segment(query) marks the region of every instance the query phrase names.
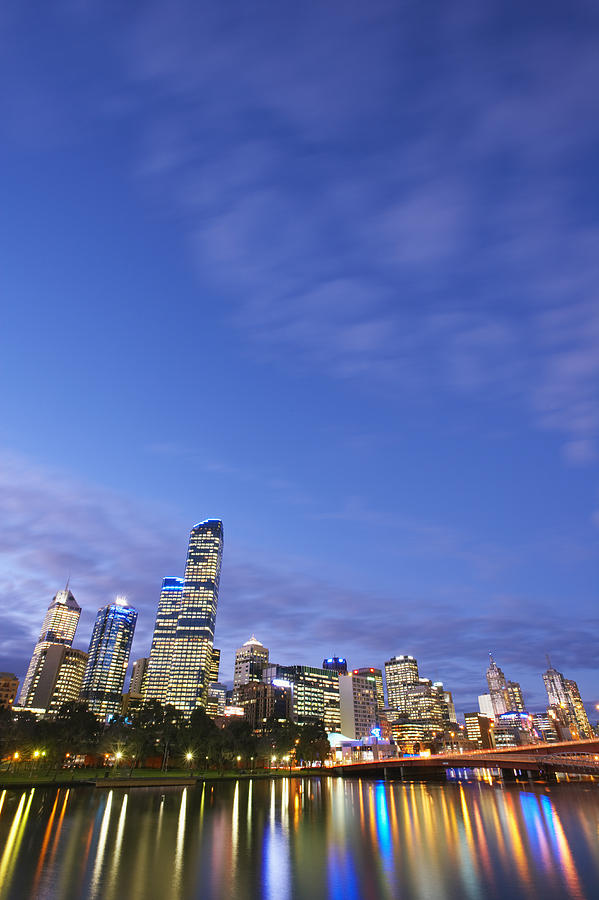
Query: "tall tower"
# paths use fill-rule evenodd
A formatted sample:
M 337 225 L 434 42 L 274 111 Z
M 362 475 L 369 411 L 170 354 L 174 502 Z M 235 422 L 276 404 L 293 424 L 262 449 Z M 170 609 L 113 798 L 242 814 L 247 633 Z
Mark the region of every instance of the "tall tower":
M 262 669 L 269 663 L 269 650 L 252 634 L 249 640 L 236 650 L 235 658 L 234 677 L 234 691 L 242 685 L 255 681 L 262 681 Z
M 223 525 L 221 520 L 206 520 L 191 529 L 180 605 L 174 637 L 166 701 L 189 716 L 197 706 L 205 708 L 207 700 L 208 674 L 211 666 L 223 547 Z
M 87 701 L 90 709 L 102 722 L 120 711 L 125 677 L 138 612 L 128 605 L 126 598 L 117 596 L 116 601 L 98 611 L 91 638 L 80 698 Z
M 174 577 L 166 577 L 163 581 L 158 606 L 146 677 L 146 683 L 145 700 L 155 700 L 165 704 L 167 699 L 174 643 L 181 603 L 183 588 L 183 579 Z
M 24 706 L 32 706 L 32 684 L 35 672 L 39 669 L 40 654 L 53 644 L 71 646 L 75 634 L 81 610 L 68 586 L 56 594 L 49 606 L 43 621 L 42 628 L 31 659 L 19 696 L 19 705 Z
M 507 683 L 503 672 L 496 664 L 491 654 L 489 654 L 490 662 L 486 675 L 492 705 L 495 717 L 509 711 L 510 705 L 510 700 L 508 692 Z
M 405 655 L 396 656 L 385 662 L 385 671 L 387 686 L 388 705 L 402 713 L 408 713 L 407 693 L 409 685 L 416 685 L 419 681 L 419 677 L 417 660 L 413 656 Z

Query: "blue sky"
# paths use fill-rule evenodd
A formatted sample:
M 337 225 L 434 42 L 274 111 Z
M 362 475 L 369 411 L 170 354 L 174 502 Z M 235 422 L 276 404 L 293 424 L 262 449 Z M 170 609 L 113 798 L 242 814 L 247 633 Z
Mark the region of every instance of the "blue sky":
M 1 354 L 0 667 L 23 673 L 47 603 L 68 577 L 84 611 L 77 643 L 86 646 L 96 608 L 123 592 L 140 611 L 133 654 L 147 653 L 162 576 L 182 573 L 189 527 L 203 518 L 222 517 L 226 541 L 216 641 L 223 649 L 223 677 L 230 677 L 234 648 L 255 631 L 276 661 L 316 664 L 335 651 L 354 665 L 379 665 L 396 652 L 416 654 L 423 674 L 444 681 L 463 710 L 482 692 L 489 649 L 534 706 L 542 705 L 545 656 L 580 685 L 587 702 L 598 702 L 597 633 L 599 246 L 597 157 L 599 133 L 594 86 L 599 82 L 598 15 L 594 4 L 500 3 L 110 4 L 72 0 L 44 8 L 8 3 L 1 14 L 0 100 L 3 228 Z

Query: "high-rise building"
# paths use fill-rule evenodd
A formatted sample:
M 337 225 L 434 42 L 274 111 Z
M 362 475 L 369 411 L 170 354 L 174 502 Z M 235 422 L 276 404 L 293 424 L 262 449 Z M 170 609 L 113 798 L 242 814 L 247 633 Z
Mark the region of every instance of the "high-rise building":
M 334 656 L 323 660 L 322 668 L 337 672 L 340 674 L 347 674 L 348 668 L 346 659 Z
M 478 696 L 479 711 L 483 715 L 492 719 L 494 719 L 495 714 L 490 694 L 486 693 Z
M 496 664 L 491 654 L 489 654 L 490 662 L 486 675 L 492 705 L 495 717 L 499 716 L 509 711 L 509 707 L 510 701 L 507 687 L 507 683 L 503 672 Z
M 486 749 L 492 749 L 494 745 L 493 728 L 494 724 L 493 719 L 476 712 L 465 713 L 465 722 L 468 739 L 476 743 L 479 748 Z
M 578 733 L 580 738 L 591 738 L 593 734 L 583 702 L 576 681 L 569 679 L 565 679 L 565 683 L 572 705 Z
M 223 547 L 223 526 L 221 520 L 206 520 L 191 528 L 184 578 L 165 578 L 161 592 L 148 668 L 146 700 L 155 699 L 164 704 L 171 704 L 188 716 L 198 707 L 206 708 L 210 679 L 214 664 L 213 645 Z
M 291 688 L 270 683 L 252 681 L 238 686 L 236 690 L 236 702 L 239 707 L 243 708 L 246 720 L 254 731 L 262 733 L 271 721 L 283 722 L 291 718 L 292 706 Z
M 0 708 L 9 709 L 13 706 L 18 690 L 18 679 L 15 674 L 6 672 L 0 672 Z
M 258 682 L 262 680 L 262 671 L 269 661 L 269 650 L 252 634 L 250 638 L 241 647 L 236 650 L 234 672 L 234 691 L 243 684 L 247 684 L 251 682 Z
M 81 699 L 87 702 L 90 709 L 101 721 L 105 721 L 120 712 L 124 682 L 129 660 L 129 655 L 137 618 L 137 611 L 128 605 L 126 598 L 117 596 L 117 600 L 98 611 L 91 638 L 81 693 Z
M 213 647 L 211 657 L 211 661 L 208 674 L 208 678 L 209 684 L 218 683 L 219 679 L 220 659 L 221 653 L 219 649 Z
M 292 718 L 299 724 L 321 721 L 328 732 L 340 732 L 339 676 L 338 672 L 303 665 L 283 666 L 269 663 L 263 670 L 263 680 L 281 687 L 290 687 L 292 696 Z
M 30 686 L 28 707 L 52 713 L 57 712 L 64 703 L 78 700 L 81 690 L 88 654 L 83 651 L 61 644 L 50 644 L 39 653 Z
M 31 659 L 19 696 L 19 705 L 26 707 L 33 707 L 31 690 L 32 682 L 35 672 L 38 668 L 39 657 L 43 650 L 47 648 L 52 644 L 71 646 L 75 634 L 81 610 L 68 586 L 56 594 L 49 606 L 43 621 L 42 628 Z
M 143 697 L 145 692 L 147 671 L 149 657 L 142 657 L 135 661 L 133 665 L 129 686 L 129 693 L 137 697 Z
M 339 674 L 340 717 L 341 733 L 352 740 L 358 740 L 369 737 L 372 731 L 378 724 L 378 711 L 376 691 L 376 684 L 373 676 L 350 674 Z
M 367 667 L 362 667 L 353 670 L 353 674 L 373 678 L 375 685 L 378 710 L 381 712 L 385 705 L 383 679 L 381 668 Z
M 387 694 L 388 706 L 406 714 L 408 713 L 407 704 L 407 690 L 409 685 L 417 684 L 419 680 L 418 665 L 416 660 L 413 656 L 405 655 L 396 656 L 385 662 L 385 672 L 387 687 Z
M 525 707 L 522 690 L 519 683 L 512 681 L 507 681 L 507 688 L 509 711 L 521 712 L 525 712 Z
M 183 587 L 183 579 L 175 577 L 165 577 L 163 581 L 157 611 L 147 671 L 145 699 L 158 701 L 164 704 L 167 700 L 175 635 L 180 610 Z
M 220 716 L 224 716 L 227 703 L 227 689 L 225 685 L 217 682 L 210 684 L 208 690 L 208 699 L 206 708 L 206 712 L 209 717 L 213 719 Z

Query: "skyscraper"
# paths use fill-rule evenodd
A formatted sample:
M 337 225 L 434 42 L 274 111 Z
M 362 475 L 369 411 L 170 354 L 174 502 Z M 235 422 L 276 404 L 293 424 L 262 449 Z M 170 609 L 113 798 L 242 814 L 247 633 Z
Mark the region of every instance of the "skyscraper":
M 137 611 L 128 605 L 126 598 L 117 596 L 116 601 L 98 611 L 90 643 L 87 663 L 83 679 L 81 698 L 87 702 L 91 711 L 102 721 L 120 712 L 125 676 L 129 661 L 129 655 L 137 618 Z
M 592 731 L 579 691 L 577 683 L 570 679 L 566 679 L 563 674 L 550 665 L 542 677 L 547 691 L 549 702 L 549 707 L 559 711 L 561 717 L 565 717 L 573 736 L 582 738 L 592 736 Z
M 509 711 L 510 703 L 506 679 L 503 672 L 496 664 L 491 654 L 489 654 L 490 662 L 486 675 L 493 710 L 496 717 Z
M 419 680 L 418 665 L 416 660 L 413 656 L 405 655 L 396 656 L 385 662 L 385 672 L 387 687 L 388 706 L 402 713 L 408 713 L 407 695 L 408 691 L 408 686 L 418 684 Z
M 43 621 L 42 628 L 29 665 L 19 696 L 19 705 L 32 707 L 32 683 L 34 674 L 38 668 L 40 654 L 52 644 L 71 646 L 75 634 L 81 610 L 68 586 L 56 594 L 49 606 Z
M 347 662 L 345 658 L 335 657 L 331 657 L 323 660 L 322 668 L 338 672 L 340 674 L 347 674 L 348 669 L 347 666 Z
M 163 581 L 157 611 L 147 670 L 145 700 L 156 700 L 164 704 L 167 699 L 175 636 L 180 609 L 184 581 L 180 578 L 174 577 L 165 577 Z
M 191 528 L 184 578 L 166 578 L 163 583 L 150 655 L 146 694 L 146 699 L 155 699 L 174 706 L 188 717 L 197 706 L 205 709 L 213 657 L 213 645 L 223 547 L 223 526 L 221 520 L 206 520 Z
M 208 677 L 209 684 L 218 683 L 219 679 L 220 659 L 221 654 L 220 649 L 213 647 L 211 658 L 211 663 L 209 668 Z
M 269 661 L 269 650 L 252 634 L 250 638 L 241 647 L 236 650 L 234 672 L 234 691 L 243 684 L 247 684 L 253 681 L 261 681 L 262 677 L 262 671 Z
M 83 676 L 87 662 L 88 654 L 83 651 L 61 644 L 50 644 L 40 652 L 30 687 L 28 705 L 32 708 L 44 710 L 51 713 L 57 712 L 63 704 L 78 699 L 82 686 Z
M 142 657 L 135 661 L 133 665 L 129 686 L 129 693 L 139 696 L 143 696 L 145 692 L 147 671 L 148 661 L 148 657 Z
M 339 673 L 340 723 L 341 733 L 352 740 L 360 739 L 369 737 L 372 731 L 379 723 L 375 679 L 372 675 L 346 674 Z
M 382 711 L 385 705 L 384 698 L 384 689 L 382 672 L 380 668 L 370 667 L 363 667 L 353 670 L 353 675 L 358 675 L 370 678 L 374 680 L 376 690 L 377 706 L 379 712 Z

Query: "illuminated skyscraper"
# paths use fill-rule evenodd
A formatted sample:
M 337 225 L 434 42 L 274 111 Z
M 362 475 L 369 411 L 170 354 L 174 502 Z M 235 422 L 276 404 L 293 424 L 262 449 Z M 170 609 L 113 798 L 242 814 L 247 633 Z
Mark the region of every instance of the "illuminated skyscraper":
M 419 681 L 418 665 L 416 660 L 413 656 L 405 655 L 396 656 L 385 662 L 385 670 L 387 689 L 388 706 L 402 713 L 408 713 L 407 694 L 409 685 L 416 685 Z
M 135 661 L 133 664 L 131 676 L 129 684 L 129 693 L 138 696 L 144 696 L 147 676 L 148 657 L 142 657 Z
M 234 691 L 243 684 L 247 684 L 253 681 L 261 681 L 262 677 L 262 671 L 269 661 L 269 650 L 252 634 L 249 640 L 236 650 L 235 658 L 234 677 Z
M 378 712 L 382 711 L 385 705 L 384 696 L 383 678 L 381 669 L 372 667 L 364 667 L 353 670 L 353 675 L 358 675 L 373 679 L 375 684 Z
M 158 606 L 146 677 L 145 700 L 156 700 L 164 704 L 167 699 L 175 636 L 180 609 L 183 586 L 183 579 L 174 577 L 168 577 L 163 580 Z
M 375 681 L 373 675 L 345 674 L 339 673 L 340 727 L 343 735 L 353 740 L 369 737 L 373 729 L 377 727 L 379 723 Z
M 496 717 L 508 712 L 510 707 L 510 700 L 508 692 L 507 683 L 503 672 L 496 664 L 491 654 L 489 654 L 490 662 L 486 675 L 493 710 Z
M 179 610 L 173 643 L 168 686 L 165 700 L 189 716 L 196 707 L 206 706 L 213 645 L 223 547 L 223 526 L 221 520 L 205 520 L 191 530 Z
M 75 634 L 81 611 L 72 593 L 67 587 L 56 594 L 47 610 L 39 637 L 32 656 L 19 696 L 19 705 L 32 707 L 32 683 L 34 674 L 39 668 L 39 655 L 52 644 L 71 646 Z
M 125 597 L 117 597 L 116 601 L 98 611 L 91 638 L 81 693 L 81 699 L 87 702 L 91 711 L 103 722 L 120 711 L 125 676 L 129 661 L 129 655 L 137 618 L 137 611 L 128 605 Z
M 208 678 L 209 684 L 218 683 L 219 679 L 220 659 L 220 649 L 215 648 L 213 647 L 212 651 L 210 668 L 209 669 Z
M 31 682 L 28 705 L 32 708 L 44 710 L 50 713 L 56 713 L 64 703 L 77 700 L 81 690 L 88 654 L 83 651 L 60 644 L 51 644 L 41 651 Z
M 561 672 L 550 666 L 543 675 L 543 679 L 547 692 L 550 706 L 566 720 L 571 729 L 572 736 L 583 738 L 592 736 L 592 731 L 579 691 L 577 683 L 570 679 L 566 679 Z
M 334 657 L 323 659 L 322 668 L 338 672 L 340 674 L 346 675 L 348 671 L 346 658 Z

